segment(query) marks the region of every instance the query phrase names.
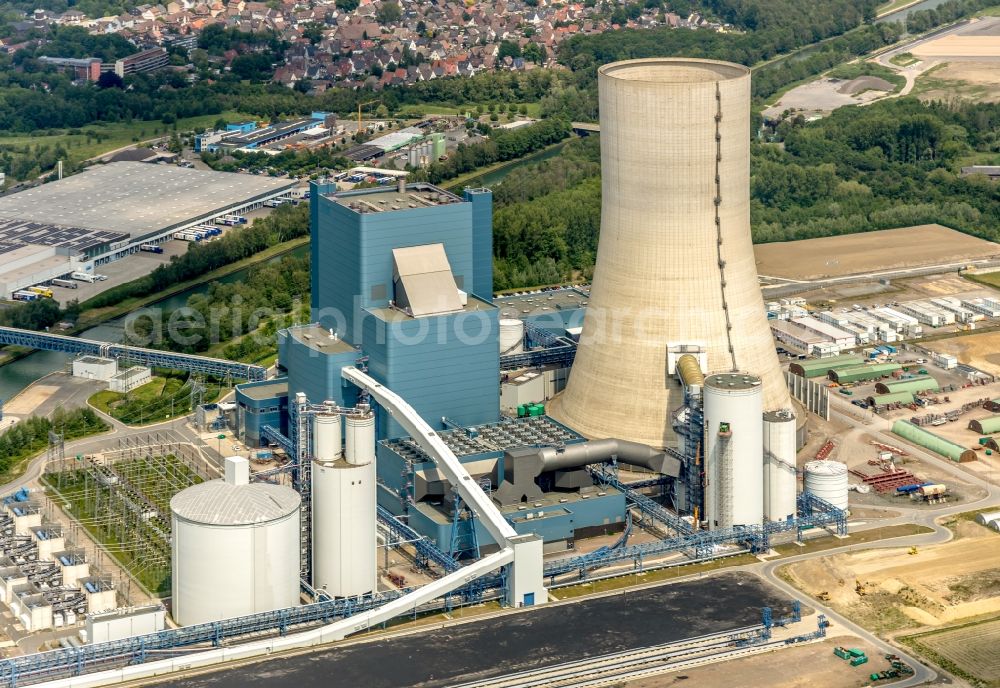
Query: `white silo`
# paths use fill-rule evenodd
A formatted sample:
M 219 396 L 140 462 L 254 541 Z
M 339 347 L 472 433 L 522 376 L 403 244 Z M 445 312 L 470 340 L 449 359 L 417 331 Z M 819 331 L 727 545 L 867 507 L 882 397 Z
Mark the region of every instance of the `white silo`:
M 848 467 L 843 463 L 827 460 L 815 460 L 806 463 L 804 468 L 803 491 L 811 494 L 842 510 L 848 510 Z
M 341 416 L 336 413 L 317 413 L 313 419 L 313 452 L 316 459 L 320 461 L 333 461 L 342 457 L 342 441 Z
M 706 476 L 705 502 L 706 518 L 711 527 L 729 527 L 735 525 L 758 525 L 762 523 L 763 503 L 763 487 L 762 386 L 760 378 L 746 373 L 721 373 L 707 376 L 703 388 Z
M 523 344 L 525 331 L 525 326 L 523 320 L 503 318 L 499 320 L 499 349 L 501 355 L 524 352 Z
M 783 521 L 796 516 L 796 493 L 797 489 L 796 466 L 796 429 L 795 416 L 789 409 L 765 413 L 763 417 L 763 435 L 764 517 L 773 521 Z
M 299 602 L 300 495 L 292 488 L 266 483 L 249 483 L 249 462 L 240 456 L 225 459 L 225 478 L 201 483 L 181 491 L 171 499 L 172 525 L 172 616 L 178 624 L 186 626 L 294 606 Z
M 335 597 L 347 597 L 361 595 L 375 590 L 377 581 L 377 552 L 375 430 L 374 414 L 367 413 L 345 416 L 345 451 L 322 460 L 318 455 L 312 467 L 313 587 Z

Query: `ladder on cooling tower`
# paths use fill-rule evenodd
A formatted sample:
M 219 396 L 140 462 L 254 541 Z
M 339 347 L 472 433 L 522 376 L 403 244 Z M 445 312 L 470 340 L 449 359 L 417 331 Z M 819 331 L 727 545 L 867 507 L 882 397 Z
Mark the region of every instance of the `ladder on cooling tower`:
M 729 425 L 725 424 L 725 433 L 721 426 L 718 435 L 717 456 L 718 454 L 717 468 L 718 474 L 716 494 L 716 506 L 717 514 L 716 521 L 720 527 L 732 527 L 733 515 L 732 493 L 733 487 L 733 466 L 732 435 L 729 429 Z

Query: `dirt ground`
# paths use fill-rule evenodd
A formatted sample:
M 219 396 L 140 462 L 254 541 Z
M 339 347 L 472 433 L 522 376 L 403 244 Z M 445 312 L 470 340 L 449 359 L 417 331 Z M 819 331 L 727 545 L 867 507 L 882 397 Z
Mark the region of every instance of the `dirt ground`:
M 1000 58 L 1000 41 L 997 36 L 985 35 L 964 35 L 952 34 L 936 40 L 924 43 L 913 49 L 913 53 L 916 57 L 927 58 Z
M 874 271 L 906 268 L 957 262 L 968 259 L 1000 256 L 1000 245 L 958 232 L 939 225 L 923 225 L 913 227 L 788 242 L 761 244 L 754 247 L 758 273 L 762 275 L 804 280 L 848 275 Z
M 941 353 L 949 353 L 956 356 L 961 363 L 968 364 L 992 374 L 1000 374 L 1000 331 L 978 334 L 973 334 L 947 339 L 924 343 L 925 347 Z
M 996 61 L 952 61 L 939 66 L 917 80 L 921 87 L 919 95 L 921 99 L 929 101 L 949 101 L 957 96 L 973 98 L 983 102 L 1000 102 L 1000 64 Z
M 871 77 L 864 77 L 848 81 L 840 79 L 822 78 L 791 89 L 781 97 L 778 102 L 763 111 L 764 118 L 778 119 L 785 110 L 800 111 L 806 116 L 824 114 L 844 106 L 869 102 L 885 96 L 894 90 L 894 85 L 884 80 Z
M 731 688 L 735 686 L 766 686 L 770 688 L 813 688 L 818 685 L 827 688 L 854 688 L 867 685 L 869 673 L 889 668 L 887 663 L 873 646 L 852 636 L 827 637 L 821 642 L 783 648 L 772 653 L 751 656 L 730 661 L 697 667 L 623 684 L 629 688 Z M 838 646 L 863 649 L 870 658 L 868 663 L 855 667 L 834 655 L 832 650 Z M 808 671 L 795 670 L 795 667 L 808 667 Z
M 782 570 L 795 585 L 814 595 L 826 594 L 834 608 L 873 631 L 887 633 L 907 628 L 934 627 L 968 618 L 1000 612 L 1000 537 L 994 532 L 971 521 L 956 521 L 957 538 L 945 544 L 920 548 L 913 554 L 909 548 L 884 549 L 840 554 L 796 563 Z

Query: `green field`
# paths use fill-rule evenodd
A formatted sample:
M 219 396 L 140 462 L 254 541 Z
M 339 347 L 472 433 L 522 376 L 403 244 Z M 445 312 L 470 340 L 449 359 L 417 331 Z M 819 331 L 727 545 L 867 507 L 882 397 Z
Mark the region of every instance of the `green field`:
M 35 135 L 0 136 L 0 150 L 10 150 L 16 154 L 27 155 L 37 146 L 64 147 L 68 155 L 65 163 L 72 165 L 139 142 L 168 135 L 174 131 L 182 132 L 211 127 L 220 118 L 233 122 L 253 118 L 236 112 L 227 112 L 220 115 L 209 115 L 180 119 L 173 125 L 166 125 L 159 121 L 139 121 L 88 125 L 77 130 L 64 130 L 60 132 Z
M 909 52 L 905 52 L 894 56 L 889 59 L 890 62 L 898 66 L 903 67 L 917 63 L 919 60 Z
M 89 403 L 99 410 L 128 425 L 142 425 L 162 422 L 191 412 L 191 381 L 186 377 L 172 376 L 155 376 L 151 381 L 124 394 L 108 390 L 98 392 L 90 397 Z M 209 403 L 217 399 L 222 391 L 222 386 L 216 382 L 204 382 L 205 389 L 203 403 Z
M 973 685 L 983 688 L 1000 688 L 1000 652 L 996 651 L 1000 643 L 1000 618 L 994 618 L 901 638 L 903 642 L 927 657 L 944 669 L 968 681 Z

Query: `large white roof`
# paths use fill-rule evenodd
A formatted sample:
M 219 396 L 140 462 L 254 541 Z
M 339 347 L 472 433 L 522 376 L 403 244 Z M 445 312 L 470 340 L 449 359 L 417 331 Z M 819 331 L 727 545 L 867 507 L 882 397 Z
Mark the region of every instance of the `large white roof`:
M 288 487 L 264 483 L 253 483 L 241 485 L 233 485 L 220 479 L 206 482 L 189 487 L 175 495 L 170 502 L 172 512 L 179 517 L 192 522 L 224 526 L 250 525 L 270 522 L 287 516 L 299 508 L 301 497 L 296 491 Z

